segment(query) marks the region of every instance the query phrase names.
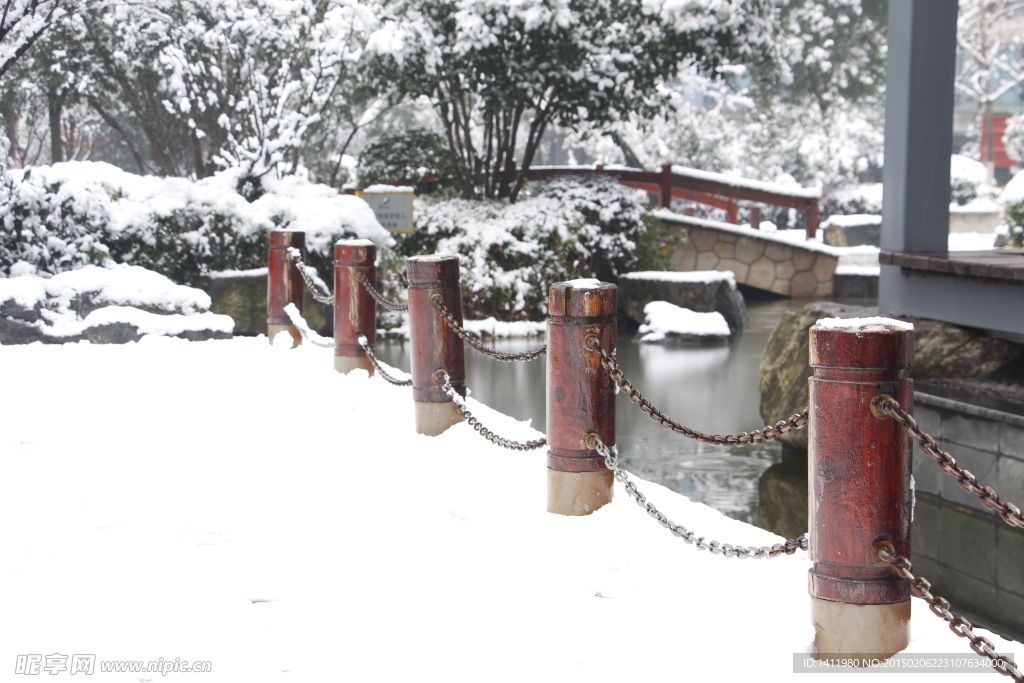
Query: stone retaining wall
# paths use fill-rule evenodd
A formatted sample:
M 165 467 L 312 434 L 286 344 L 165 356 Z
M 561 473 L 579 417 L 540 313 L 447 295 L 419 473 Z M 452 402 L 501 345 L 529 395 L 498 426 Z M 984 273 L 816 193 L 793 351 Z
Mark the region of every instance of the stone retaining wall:
M 682 217 L 670 219 L 662 217 L 664 226 L 685 231 L 689 237 L 689 246 L 676 248 L 672 255 L 673 268 L 680 271 L 726 270 L 734 272 L 737 283 L 796 298 L 829 298 L 834 294 L 834 274 L 839 258 L 822 250 L 807 248 L 772 237 L 767 233 L 763 236 L 750 229 L 717 222 Z
M 1005 615 L 1024 614 L 1024 531 L 1011 528 L 982 506 L 977 497 L 962 490 L 954 478 L 942 473 L 934 461 L 914 446 L 913 471 L 917 496 L 913 533 L 913 560 L 915 569 L 932 581 L 940 595 L 967 607 L 985 623 L 1015 637 L 1024 637 L 1024 622 Z M 919 392 L 914 397 L 914 416 L 923 430 L 935 437 L 942 449 L 950 453 L 960 466 L 975 474 L 981 484 L 993 486 L 1003 500 L 1020 505 L 1024 499 L 1024 416 Z

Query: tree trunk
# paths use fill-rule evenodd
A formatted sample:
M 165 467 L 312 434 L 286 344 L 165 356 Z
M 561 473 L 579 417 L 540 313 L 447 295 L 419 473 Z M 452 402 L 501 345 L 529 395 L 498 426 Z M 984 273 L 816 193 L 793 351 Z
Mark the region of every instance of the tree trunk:
M 528 139 L 522 163 L 522 168 L 512 191 L 509 197 L 509 202 L 513 204 L 517 201 L 518 196 L 526 182 L 526 175 L 532 163 L 535 154 L 547 124 L 546 119 L 538 117 L 531 126 L 531 130 Z
M 62 134 L 62 103 L 60 99 L 57 95 L 55 86 L 50 86 L 47 97 L 48 105 L 50 135 L 51 157 L 51 163 L 57 163 L 65 161 Z
M 984 155 L 984 164 L 987 170 L 989 183 L 995 185 L 994 148 L 994 139 L 995 141 L 992 108 L 992 103 L 990 101 L 985 103 L 984 126 L 985 130 Z

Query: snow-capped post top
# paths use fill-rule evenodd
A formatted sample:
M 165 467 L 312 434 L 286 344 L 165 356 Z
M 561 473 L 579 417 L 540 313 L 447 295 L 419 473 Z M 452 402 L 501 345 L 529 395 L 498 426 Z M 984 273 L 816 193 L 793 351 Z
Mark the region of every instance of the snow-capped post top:
M 898 320 L 878 317 L 865 318 L 825 318 L 817 321 L 810 331 L 810 366 L 815 367 L 874 368 L 910 368 L 913 356 L 913 324 Z
M 814 325 L 820 329 L 838 329 L 855 332 L 868 330 L 873 331 L 883 331 L 879 328 L 892 328 L 913 331 L 913 324 L 905 321 L 882 317 L 848 318 L 831 317 L 819 319 Z
M 369 246 L 375 246 L 375 243 L 366 239 L 358 239 L 342 238 L 335 242 L 336 246 L 340 245 L 348 247 Z
M 410 257 L 407 261 L 407 277 L 410 288 L 421 288 L 436 289 L 440 287 L 459 287 L 459 257 L 455 254 L 443 253 Z
M 601 282 L 595 279 L 579 279 L 553 284 L 549 290 L 549 299 L 548 308 L 550 316 L 614 316 L 617 288 L 614 284 Z

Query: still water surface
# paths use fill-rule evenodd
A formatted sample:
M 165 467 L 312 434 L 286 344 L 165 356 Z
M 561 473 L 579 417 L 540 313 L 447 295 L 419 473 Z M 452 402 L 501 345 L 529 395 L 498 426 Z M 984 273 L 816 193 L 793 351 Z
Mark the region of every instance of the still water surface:
M 617 357 L 627 379 L 668 416 L 689 427 L 710 433 L 736 433 L 764 427 L 759 411 L 758 370 L 768 337 L 785 310 L 800 310 L 806 302 L 798 300 L 748 301 L 749 325 L 725 346 L 669 346 L 635 343 L 630 332 L 619 330 Z M 695 442 L 664 429 L 620 393 L 617 404 L 617 438 L 623 466 L 644 479 L 655 481 L 733 517 L 756 525 L 758 480 L 766 468 L 781 460 L 781 446 L 772 443 L 729 449 Z M 521 420 L 530 420 L 539 431 L 545 431 L 545 362 L 542 358 L 526 363 L 500 363 L 467 348 L 466 357 L 467 385 L 474 399 Z M 378 342 L 378 355 L 387 363 L 408 372 L 410 364 L 408 344 L 399 342 Z M 488 340 L 496 349 L 512 352 L 525 351 L 544 343 L 538 339 Z

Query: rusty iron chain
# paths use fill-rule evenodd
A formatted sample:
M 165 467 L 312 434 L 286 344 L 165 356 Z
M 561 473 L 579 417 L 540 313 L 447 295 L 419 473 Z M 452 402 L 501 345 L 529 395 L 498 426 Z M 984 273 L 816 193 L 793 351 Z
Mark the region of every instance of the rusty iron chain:
M 615 478 L 623 484 L 628 494 L 655 519 L 675 536 L 683 539 L 686 543 L 695 545 L 700 550 L 708 550 L 713 554 L 739 558 L 772 559 L 783 554 L 792 555 L 799 549 L 808 550 L 809 540 L 807 534 L 770 546 L 755 547 L 735 546 L 714 541 L 705 541 L 705 538 L 671 521 L 651 503 L 647 499 L 638 489 L 618 463 L 617 447 L 607 447 L 597 434 L 592 432 L 585 437 L 584 445 L 595 450 L 604 458 L 606 466 L 614 473 Z
M 985 638 L 974 633 L 972 624 L 965 618 L 953 614 L 950 610 L 950 604 L 945 598 L 931 594 L 931 584 L 926 579 L 914 575 L 912 563 L 905 557 L 896 555 L 894 551 L 885 546 L 878 546 L 874 553 L 882 563 L 891 565 L 900 576 L 909 580 L 911 589 L 914 594 L 928 602 L 931 610 L 935 615 L 945 620 L 955 634 L 969 640 L 971 649 L 977 654 L 987 657 L 996 671 L 1020 683 L 1024 683 L 1024 676 L 1014 662 L 995 652 L 992 642 Z
M 888 417 L 899 423 L 910 436 L 918 442 L 923 452 L 936 461 L 939 468 L 946 474 L 954 477 L 962 489 L 977 496 L 984 507 L 997 513 L 1010 526 L 1024 528 L 1024 516 L 1016 505 L 1001 501 L 999 495 L 992 487 L 980 485 L 975 475 L 960 467 L 950 454 L 940 449 L 936 440 L 930 435 L 922 431 L 913 417 L 901 408 L 898 402 L 891 395 L 879 394 L 872 401 L 872 410 L 878 417 Z
M 306 271 L 306 267 L 301 257 L 301 252 L 297 249 L 293 247 L 287 250 L 287 257 L 295 266 L 298 270 L 304 282 L 307 289 L 316 301 L 326 304 L 333 304 L 335 298 L 333 293 L 327 294 L 322 294 L 314 284 Z
M 358 281 L 377 303 L 387 310 L 399 312 L 408 311 L 408 304 L 400 304 L 389 301 L 379 292 L 373 287 L 363 273 L 357 272 L 356 277 Z
M 500 436 L 485 427 L 467 408 L 462 397 L 455 391 L 451 384 L 450 377 L 447 372 L 442 369 L 437 373 L 442 379 L 442 388 L 468 424 L 484 438 L 493 443 L 512 450 L 523 451 L 534 450 L 546 446 L 547 442 L 545 438 L 523 442 L 514 441 Z
M 293 302 L 285 306 L 284 311 L 291 321 L 294 326 L 298 329 L 305 340 L 316 346 L 323 348 L 334 348 L 335 344 L 334 340 L 327 340 L 311 329 Z
M 361 346 L 380 376 L 388 382 L 396 386 L 412 386 L 413 382 L 411 378 L 403 380 L 398 379 L 392 376 L 384 369 L 383 365 L 376 357 L 365 336 L 359 336 L 357 340 Z
M 441 301 L 440 296 L 435 294 L 431 298 L 432 303 L 439 311 L 449 327 L 464 342 L 478 351 L 496 360 L 508 362 L 525 361 L 532 360 L 546 353 L 548 347 L 544 345 L 530 351 L 517 353 L 501 352 L 486 346 L 476 339 L 462 328 L 455 319 L 452 313 L 448 311 Z
M 747 433 L 723 435 L 719 434 L 709 434 L 687 427 L 669 418 L 640 393 L 624 376 L 616 361 L 601 345 L 595 334 L 586 338 L 584 343 L 587 349 L 598 354 L 601 359 L 601 364 L 609 371 L 611 378 L 629 399 L 661 426 L 683 436 L 700 442 L 729 447 L 741 446 L 771 441 L 788 434 L 792 431 L 805 427 L 808 421 L 809 409 L 803 411 L 775 424 Z

